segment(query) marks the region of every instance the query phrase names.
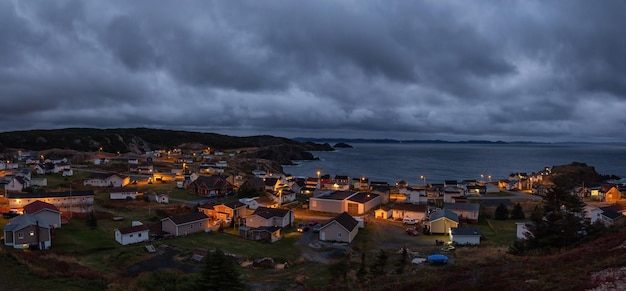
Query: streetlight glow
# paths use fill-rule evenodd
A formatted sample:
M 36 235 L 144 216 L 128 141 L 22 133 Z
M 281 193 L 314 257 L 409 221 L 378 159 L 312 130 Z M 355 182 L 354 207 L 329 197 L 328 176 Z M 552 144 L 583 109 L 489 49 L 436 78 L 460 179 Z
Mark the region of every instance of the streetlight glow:
M 422 179 L 424 183 L 424 186 L 426 186 L 426 177 L 423 175 L 422 176 L 421 174 L 420 179 Z

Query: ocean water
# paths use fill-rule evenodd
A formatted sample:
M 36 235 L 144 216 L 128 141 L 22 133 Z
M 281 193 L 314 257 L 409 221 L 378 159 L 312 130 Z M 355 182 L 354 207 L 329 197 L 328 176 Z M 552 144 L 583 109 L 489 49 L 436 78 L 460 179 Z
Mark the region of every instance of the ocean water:
M 445 180 L 490 180 L 495 181 L 503 179 L 516 172 L 537 172 L 549 167 L 577 162 L 581 162 L 594 167 L 598 173 L 609 175 L 613 174 L 623 178 L 626 177 L 626 145 L 604 144 L 485 144 L 393 143 L 353 143 L 353 148 L 341 149 L 331 152 L 312 152 L 320 161 L 295 161 L 297 165 L 283 167 L 285 172 L 292 175 L 315 177 L 318 170 L 324 174 L 337 175 L 347 175 L 351 177 L 367 177 L 372 181 L 383 181 L 392 184 L 400 180 L 408 181 L 412 185 L 421 185 L 425 181 L 419 177 L 424 176 L 427 183 L 441 183 Z

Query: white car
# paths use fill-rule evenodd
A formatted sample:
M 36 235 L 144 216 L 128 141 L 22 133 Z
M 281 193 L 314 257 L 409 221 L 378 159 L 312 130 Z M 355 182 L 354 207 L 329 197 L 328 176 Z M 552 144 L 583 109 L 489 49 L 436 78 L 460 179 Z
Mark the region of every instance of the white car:
M 404 217 L 403 219 L 403 223 L 408 225 L 412 225 L 420 223 L 419 222 L 419 220 L 408 217 Z

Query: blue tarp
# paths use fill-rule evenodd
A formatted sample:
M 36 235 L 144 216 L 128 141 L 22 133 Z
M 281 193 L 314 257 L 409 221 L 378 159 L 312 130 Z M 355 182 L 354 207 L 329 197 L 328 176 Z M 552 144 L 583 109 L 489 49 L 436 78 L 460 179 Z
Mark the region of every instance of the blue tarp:
M 448 259 L 448 257 L 444 255 L 438 254 L 434 254 L 429 256 L 428 256 L 427 260 L 431 263 L 447 263 Z

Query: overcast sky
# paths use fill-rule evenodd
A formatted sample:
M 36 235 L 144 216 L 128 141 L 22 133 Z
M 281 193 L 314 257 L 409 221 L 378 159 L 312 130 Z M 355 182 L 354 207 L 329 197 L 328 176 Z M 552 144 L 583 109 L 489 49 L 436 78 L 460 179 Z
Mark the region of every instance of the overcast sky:
M 475 139 L 514 141 L 626 141 L 626 1 L 441 1 L 87 1 L 14 1 L 0 1 L 0 131 L 78 127 L 114 128 L 121 127 L 144 127 L 188 130 L 237 135 L 270 134 L 287 137 L 331 137 L 462 140 Z

